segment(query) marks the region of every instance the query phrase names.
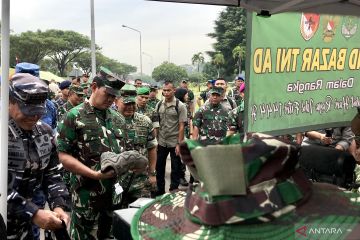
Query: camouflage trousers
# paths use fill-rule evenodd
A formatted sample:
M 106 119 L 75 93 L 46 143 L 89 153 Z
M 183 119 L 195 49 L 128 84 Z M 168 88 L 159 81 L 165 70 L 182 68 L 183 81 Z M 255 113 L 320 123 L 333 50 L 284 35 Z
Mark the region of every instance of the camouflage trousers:
M 90 240 L 112 238 L 112 221 L 111 198 L 111 193 L 105 195 L 99 196 L 93 196 L 93 193 L 87 190 L 81 189 L 72 194 L 72 202 L 73 204 L 71 214 L 70 237 L 74 240 Z
M 143 173 L 134 175 L 133 179 L 131 181 L 132 175 L 133 173 L 129 172 L 119 177 L 118 182 L 122 187 L 125 191 L 121 194 L 117 194 L 115 190 L 114 192 L 113 199 L 113 204 L 120 207 L 119 204 L 122 203 L 121 209 L 122 208 L 127 208 L 128 205 L 133 202 L 137 199 L 142 197 L 146 198 L 150 198 L 151 196 L 151 192 L 155 192 L 157 187 L 153 187 L 149 181 L 149 179 L 146 173 Z M 128 191 L 126 194 L 126 189 L 128 189 Z M 121 199 L 124 198 L 123 200 Z

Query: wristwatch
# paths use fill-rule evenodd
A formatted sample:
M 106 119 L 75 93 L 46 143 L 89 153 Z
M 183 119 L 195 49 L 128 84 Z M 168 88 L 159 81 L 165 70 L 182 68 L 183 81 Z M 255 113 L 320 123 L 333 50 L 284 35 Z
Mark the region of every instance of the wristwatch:
M 157 174 L 156 170 L 152 170 L 154 171 L 150 171 L 149 170 L 148 175 L 152 176 L 156 176 Z

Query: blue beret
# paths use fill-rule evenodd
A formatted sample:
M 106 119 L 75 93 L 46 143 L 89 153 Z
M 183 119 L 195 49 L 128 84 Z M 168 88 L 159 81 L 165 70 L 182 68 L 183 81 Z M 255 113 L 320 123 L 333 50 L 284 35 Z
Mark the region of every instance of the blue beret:
M 15 68 L 15 72 L 18 73 L 28 73 L 34 76 L 39 77 L 39 72 L 40 67 L 38 65 L 30 63 L 24 62 L 20 63 L 18 63 Z
M 241 80 L 245 81 L 245 76 L 242 74 L 240 74 L 237 78 L 237 80 Z
M 71 81 L 67 80 L 64 81 L 59 84 L 60 91 L 61 90 L 65 89 L 69 87 L 70 87 L 71 83 Z

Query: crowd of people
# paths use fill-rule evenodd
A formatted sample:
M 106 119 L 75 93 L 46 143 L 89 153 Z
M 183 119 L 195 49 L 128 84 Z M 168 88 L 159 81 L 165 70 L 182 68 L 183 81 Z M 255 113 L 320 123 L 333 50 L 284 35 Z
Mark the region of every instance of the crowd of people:
M 135 80 L 134 85 L 126 83 L 108 69 L 101 67 L 99 73 L 90 81 L 88 75 L 63 81 L 59 85 L 52 81 L 48 84 L 39 78 L 39 66 L 28 63 L 21 63 L 16 66 L 16 73 L 10 78 L 9 135 L 8 227 L 7 231 L 8 239 L 40 239 L 39 228 L 54 231 L 68 225 L 71 239 L 104 239 L 111 238 L 112 226 L 112 213 L 114 209 L 126 208 L 128 204 L 141 197 L 152 198 L 188 185 L 185 173 L 186 169 L 180 158 L 180 143 L 187 139 L 197 140 L 203 145 L 214 145 L 220 143 L 226 136 L 237 134 L 241 141 L 247 137 L 244 131 L 245 78 L 242 74 L 236 77 L 234 87 L 229 89 L 227 80 L 220 78 L 208 81 L 206 90 L 200 93 L 197 98 L 189 88 L 187 80 L 183 80 L 178 87 L 175 82 L 165 81 L 161 87 L 161 99 L 157 98 L 158 86 L 145 87 L 140 79 Z M 350 126 L 339 128 L 297 134 L 297 144 L 320 144 L 343 151 L 348 151 L 356 157 L 356 143 Z M 169 189 L 165 189 L 165 178 L 166 160 L 170 153 L 171 173 Z M 118 166 L 114 168 L 104 168 L 101 162 L 115 162 Z M 47 239 L 52 239 L 51 232 L 46 232 Z M 146 166 L 140 163 L 146 159 Z M 191 176 L 190 183 L 195 180 Z M 44 206 L 48 201 L 48 209 Z

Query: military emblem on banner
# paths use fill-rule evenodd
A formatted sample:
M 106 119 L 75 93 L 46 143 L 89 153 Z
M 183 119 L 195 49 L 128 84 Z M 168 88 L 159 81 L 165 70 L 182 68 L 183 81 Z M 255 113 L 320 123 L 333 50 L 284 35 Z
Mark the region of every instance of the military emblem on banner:
M 328 43 L 332 41 L 334 39 L 336 31 L 337 26 L 338 26 L 340 21 L 340 17 L 338 16 L 326 15 L 322 17 L 323 21 L 323 38 L 324 42 Z
M 303 13 L 302 12 L 300 29 L 302 37 L 307 41 L 311 39 L 315 34 L 318 29 L 320 20 L 320 16 L 319 14 L 309 13 Z
M 359 18 L 354 16 L 344 16 L 343 19 L 342 23 L 342 27 L 341 32 L 345 39 L 348 39 L 355 35 L 355 32 L 356 34 L 358 28 Z

